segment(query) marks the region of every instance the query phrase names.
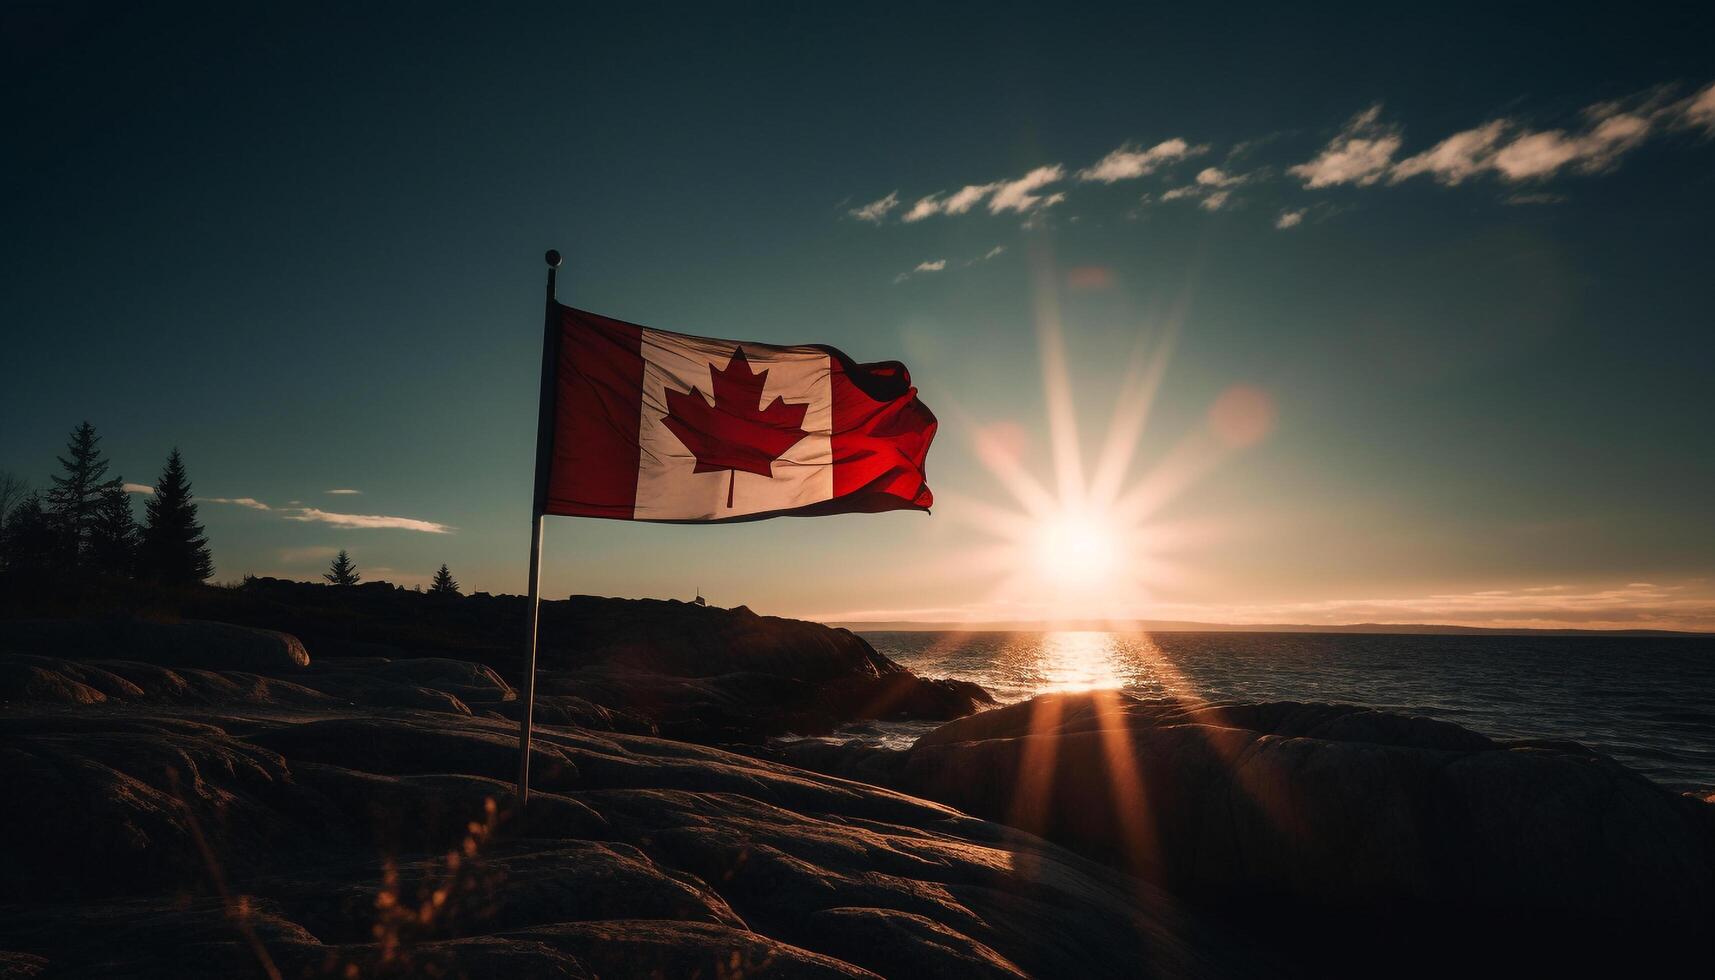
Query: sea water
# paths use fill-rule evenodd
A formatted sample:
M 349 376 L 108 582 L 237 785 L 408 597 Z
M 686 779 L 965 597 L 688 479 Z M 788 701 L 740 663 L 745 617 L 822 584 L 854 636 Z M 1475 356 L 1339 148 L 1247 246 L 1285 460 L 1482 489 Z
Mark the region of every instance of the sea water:
M 876 650 L 927 677 L 950 677 L 979 683 L 1005 704 L 1050 691 L 1116 688 L 1141 696 L 1250 701 L 1283 700 L 1341 702 L 1443 719 L 1496 738 L 1570 739 L 1604 752 L 1674 791 L 1715 792 L 1715 638 L 1506 635 L 1400 635 L 1201 632 L 1115 633 L 1097 632 L 862 632 Z M 933 724 L 879 724 L 850 728 L 842 735 L 901 748 Z

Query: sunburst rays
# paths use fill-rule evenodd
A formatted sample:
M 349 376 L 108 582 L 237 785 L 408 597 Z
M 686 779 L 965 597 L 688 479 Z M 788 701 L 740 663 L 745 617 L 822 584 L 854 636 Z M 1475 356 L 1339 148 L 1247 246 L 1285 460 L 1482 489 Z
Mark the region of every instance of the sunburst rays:
M 1173 440 L 1139 476 L 1132 474 L 1189 307 L 1189 289 L 1158 319 L 1141 323 L 1092 466 L 1085 463 L 1069 353 L 1052 262 L 1039 257 L 1034 282 L 1034 312 L 1048 435 L 1049 479 L 1040 479 L 1027 463 L 1026 428 L 1010 420 L 984 421 L 958 412 L 975 456 L 1008 500 L 1000 505 L 955 492 L 941 495 L 945 512 L 982 532 L 989 543 L 953 558 L 945 570 L 964 579 L 984 575 L 994 583 L 985 604 L 1015 610 L 1018 620 L 1041 622 L 1044 626 L 1118 624 L 1147 616 L 1150 599 L 1162 587 L 1181 583 L 1188 573 L 1180 555 L 1224 532 L 1217 522 L 1164 522 L 1160 514 L 1236 451 L 1261 440 L 1273 425 L 1273 403 L 1262 389 L 1237 384 L 1220 395 L 1200 422 Z

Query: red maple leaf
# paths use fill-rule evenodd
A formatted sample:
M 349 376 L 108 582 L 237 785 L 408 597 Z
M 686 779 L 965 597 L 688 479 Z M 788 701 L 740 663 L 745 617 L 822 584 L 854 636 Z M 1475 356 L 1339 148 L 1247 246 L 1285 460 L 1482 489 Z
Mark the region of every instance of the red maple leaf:
M 730 470 L 727 507 L 733 507 L 733 484 L 738 470 L 771 478 L 773 461 L 808 434 L 801 427 L 808 405 L 787 403 L 778 395 L 767 407 L 760 407 L 769 370 L 752 373 L 743 349 L 737 348 L 724 371 L 710 365 L 713 406 L 695 386 L 689 393 L 670 389 L 665 392 L 669 411 L 662 422 L 696 457 L 695 473 Z

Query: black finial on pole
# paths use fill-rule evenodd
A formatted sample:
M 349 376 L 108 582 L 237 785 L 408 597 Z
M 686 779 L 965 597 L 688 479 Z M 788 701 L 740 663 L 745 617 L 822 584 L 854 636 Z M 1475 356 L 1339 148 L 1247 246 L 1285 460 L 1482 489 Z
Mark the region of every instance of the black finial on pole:
M 547 298 L 551 304 L 556 298 L 556 273 L 562 262 L 561 254 L 556 249 L 548 249 L 545 254 L 545 261 L 548 267 L 548 273 L 546 290 Z

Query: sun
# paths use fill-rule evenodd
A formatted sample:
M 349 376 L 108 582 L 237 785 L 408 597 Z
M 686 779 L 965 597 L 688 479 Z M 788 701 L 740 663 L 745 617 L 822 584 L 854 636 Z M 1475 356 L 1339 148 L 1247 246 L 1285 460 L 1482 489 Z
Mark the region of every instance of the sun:
M 1104 520 L 1101 515 L 1080 511 L 1065 511 L 1041 520 L 1033 544 L 1033 563 L 1039 574 L 1051 584 L 1063 587 L 1090 587 L 1109 581 L 1122 569 L 1122 533 Z
M 1074 403 L 1075 390 L 1060 319 L 1052 258 L 1045 254 L 1036 258 L 1035 315 L 1046 410 L 1046 445 L 1033 445 L 1033 428 L 1016 419 L 968 419 L 974 456 L 1009 501 L 1001 503 L 953 492 L 939 495 L 948 512 L 981 532 L 986 540 L 972 550 L 949 551 L 939 567 L 948 577 L 966 581 L 978 576 L 994 582 L 983 602 L 1011 619 L 1073 628 L 1073 624 L 1122 624 L 1150 616 L 1170 594 L 1196 581 L 1196 571 L 1180 556 L 1233 532 L 1220 516 L 1172 517 L 1164 512 L 1231 456 L 1269 437 L 1278 419 L 1271 393 L 1253 384 L 1231 383 L 1215 396 L 1201 419 L 1194 418 L 1178 438 L 1164 443 L 1153 437 L 1155 459 L 1135 468 L 1190 297 L 1189 292 L 1162 317 L 1139 321 L 1130 362 L 1125 366 L 1106 428 L 1089 433 L 1101 447 L 1087 466 Z

